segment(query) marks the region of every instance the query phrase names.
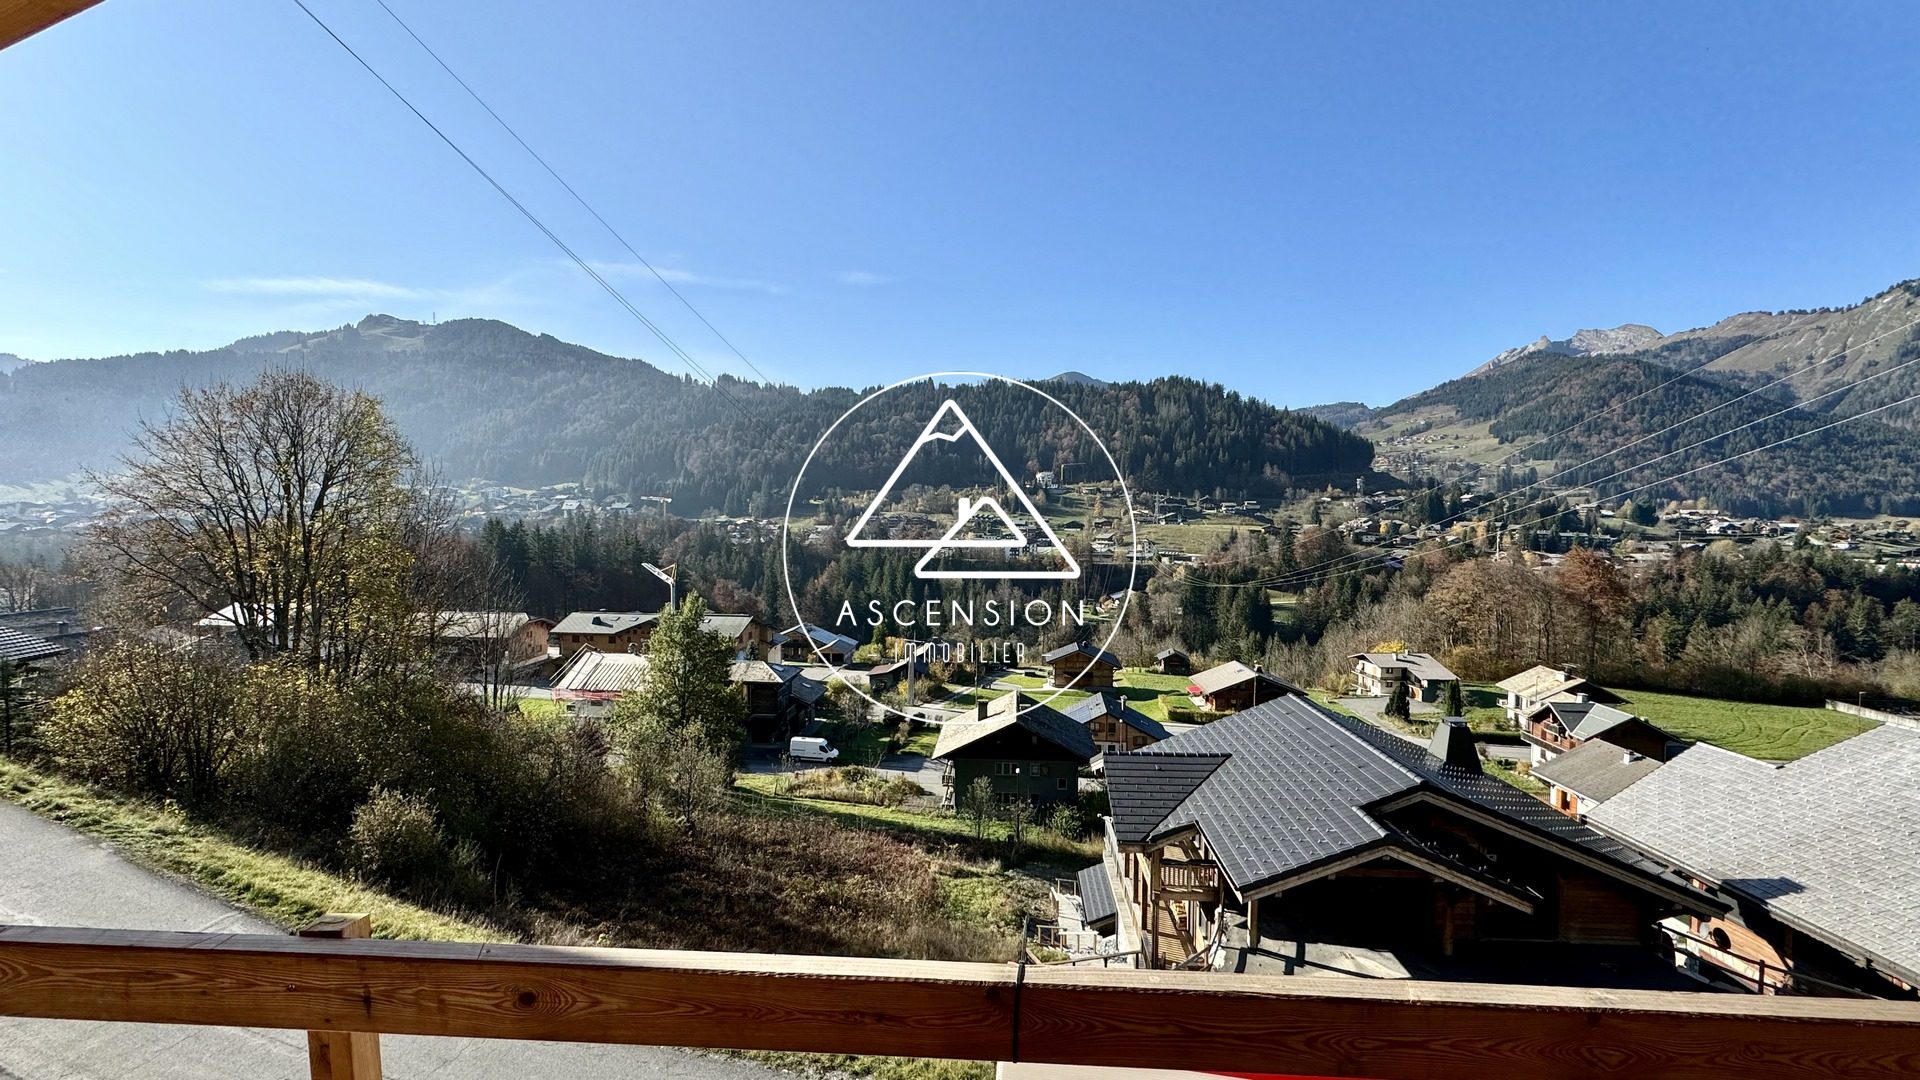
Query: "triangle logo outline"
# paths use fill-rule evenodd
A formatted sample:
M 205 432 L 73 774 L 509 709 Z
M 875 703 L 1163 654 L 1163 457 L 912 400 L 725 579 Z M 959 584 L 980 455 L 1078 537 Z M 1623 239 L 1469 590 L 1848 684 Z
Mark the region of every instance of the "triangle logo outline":
M 1035 518 L 1067 565 L 1059 570 L 956 570 L 928 571 L 928 564 L 948 548 L 1002 547 L 1013 549 L 1025 547 L 1025 536 L 997 500 L 986 496 L 968 507 L 963 499 L 963 514 L 940 540 L 917 561 L 914 567 L 915 577 L 925 580 L 953 579 L 1030 580 L 1070 580 L 1078 578 L 1082 571 L 1077 561 L 1046 522 L 1035 513 Z M 957 535 L 988 504 L 994 511 L 1015 534 L 1017 540 L 958 540 Z

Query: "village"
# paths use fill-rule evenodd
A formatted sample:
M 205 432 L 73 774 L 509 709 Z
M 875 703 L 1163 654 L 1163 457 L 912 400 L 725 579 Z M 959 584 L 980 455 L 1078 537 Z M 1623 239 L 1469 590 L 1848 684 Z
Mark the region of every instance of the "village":
M 1255 667 L 1165 649 L 1142 669 L 1085 640 L 1045 652 L 1033 668 L 978 666 L 972 683 L 949 685 L 952 669 L 922 645 L 881 650 L 825 628 L 716 611 L 699 625 L 732 653 L 727 676 L 744 702 L 748 740 L 738 782 L 761 796 L 889 783 L 891 812 L 938 820 L 1019 812 L 1014 820 L 1045 821 L 1056 806 L 1084 813 L 1099 859 L 1053 879 L 1024 945 L 1036 962 L 1338 978 L 1416 978 L 1908 998 L 1920 987 L 1920 906 L 1867 898 L 1913 894 L 1920 824 L 1894 792 L 1920 765 L 1920 718 L 1829 701 L 1836 726 L 1820 746 L 1790 760 L 1760 760 L 1687 736 L 1687 719 L 1664 696 L 1614 691 L 1565 666 L 1538 665 L 1491 683 L 1464 681 L 1433 655 L 1396 648 L 1354 654 L 1339 685 L 1302 687 Z M 554 618 L 499 611 L 438 612 L 425 634 L 476 694 L 499 694 L 512 709 L 600 724 L 646 685 L 657 611 L 573 611 Z M 0 654 L 14 671 L 48 670 L 88 647 L 69 610 L 0 614 Z M 228 608 L 193 624 L 192 642 L 219 642 L 244 631 L 247 615 Z M 1761 724 L 1798 725 L 1805 711 L 1752 705 Z M 1845 832 L 1846 846 L 1816 842 Z

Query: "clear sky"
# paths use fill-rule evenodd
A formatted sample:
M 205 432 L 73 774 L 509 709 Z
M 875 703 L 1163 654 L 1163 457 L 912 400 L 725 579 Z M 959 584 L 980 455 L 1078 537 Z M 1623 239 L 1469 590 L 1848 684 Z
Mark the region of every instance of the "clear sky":
M 767 374 L 798 385 L 869 384 L 950 367 L 1035 377 L 1075 368 L 1107 379 L 1189 373 L 1291 406 L 1340 399 L 1390 402 L 1537 336 L 1634 321 L 1673 331 L 1743 310 L 1850 303 L 1920 270 L 1920 23 L 1911 4 L 1386 4 L 779 2 L 389 1 Z M 677 370 L 658 345 L 286 0 L 113 0 L 0 54 L 0 350 L 37 358 L 218 345 L 252 332 L 333 327 L 376 311 L 417 318 L 487 316 Z M 745 373 L 368 0 L 309 0 L 318 12 L 709 367 Z

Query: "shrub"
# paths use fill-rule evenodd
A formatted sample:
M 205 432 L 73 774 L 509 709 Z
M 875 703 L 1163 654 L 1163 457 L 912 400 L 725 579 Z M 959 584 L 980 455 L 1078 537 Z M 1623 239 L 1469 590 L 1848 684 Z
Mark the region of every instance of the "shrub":
M 1071 839 L 1082 839 L 1086 830 L 1086 822 L 1077 806 L 1070 804 L 1060 804 L 1053 809 L 1046 819 L 1046 827 L 1061 836 Z
M 356 874 L 371 882 L 405 888 L 433 879 L 449 860 L 449 853 L 431 804 L 421 797 L 378 788 L 354 813 L 348 836 L 347 863 Z

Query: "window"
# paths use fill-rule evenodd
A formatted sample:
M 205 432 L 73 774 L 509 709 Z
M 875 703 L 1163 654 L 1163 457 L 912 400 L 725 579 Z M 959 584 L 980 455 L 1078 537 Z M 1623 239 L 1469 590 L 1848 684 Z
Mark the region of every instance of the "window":
M 1062 777 L 1057 780 L 1056 784 L 1057 790 L 1064 791 L 1069 790 L 1069 778 Z
M 1014 762 L 1001 761 L 995 763 L 994 770 L 996 776 L 1012 776 L 1017 774 L 1017 768 Z
M 1044 776 L 1049 775 L 1049 767 L 1044 764 L 1036 764 L 1033 768 L 1034 775 L 1039 776 Z

